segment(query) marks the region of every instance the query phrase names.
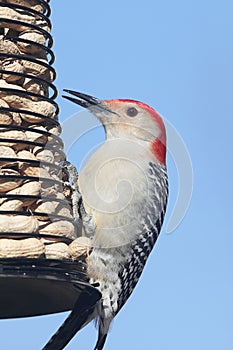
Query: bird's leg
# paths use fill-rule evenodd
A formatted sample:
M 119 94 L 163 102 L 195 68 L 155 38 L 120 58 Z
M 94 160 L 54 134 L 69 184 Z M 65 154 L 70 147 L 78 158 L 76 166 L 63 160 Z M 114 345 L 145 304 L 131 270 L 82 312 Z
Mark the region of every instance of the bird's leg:
M 80 228 L 82 232 L 83 235 L 83 233 L 82 226 L 84 230 L 84 235 L 88 237 L 92 237 L 93 236 L 95 231 L 95 227 L 96 227 L 93 219 L 86 211 L 83 203 L 82 196 L 79 190 L 78 181 L 78 172 L 75 166 L 69 162 L 67 161 L 61 161 L 60 164 L 62 166 L 63 170 L 67 172 L 71 182 L 72 195 L 71 197 L 74 222 L 79 232 Z
M 83 228 L 85 232 L 85 236 L 90 237 L 90 238 L 94 236 L 95 231 L 96 227 L 96 225 L 92 216 L 87 213 L 84 207 L 83 202 L 84 201 L 81 201 L 80 206 L 80 215 L 82 220 Z
M 69 183 L 69 187 L 71 187 L 72 193 L 71 197 L 72 205 L 73 217 L 75 222 L 78 222 L 80 219 L 79 208 L 79 204 L 81 200 L 81 194 L 79 190 L 78 183 L 78 172 L 75 166 L 73 165 L 69 162 L 65 160 L 59 162 L 59 166 L 60 165 L 67 176 L 68 179 L 70 179 L 71 183 Z

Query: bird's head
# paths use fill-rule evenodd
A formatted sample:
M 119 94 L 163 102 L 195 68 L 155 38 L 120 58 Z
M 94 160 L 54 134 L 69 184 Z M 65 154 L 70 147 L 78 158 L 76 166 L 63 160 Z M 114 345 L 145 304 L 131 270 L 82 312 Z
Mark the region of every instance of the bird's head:
M 166 130 L 162 119 L 156 111 L 148 105 L 138 101 L 126 99 L 101 100 L 89 95 L 69 90 L 63 90 L 68 93 L 76 97 L 64 96 L 67 99 L 81 106 L 90 110 L 100 121 L 104 127 L 107 139 L 122 138 L 137 141 L 144 146 L 148 147 L 151 152 L 156 158 L 158 162 L 165 164 L 166 160 Z

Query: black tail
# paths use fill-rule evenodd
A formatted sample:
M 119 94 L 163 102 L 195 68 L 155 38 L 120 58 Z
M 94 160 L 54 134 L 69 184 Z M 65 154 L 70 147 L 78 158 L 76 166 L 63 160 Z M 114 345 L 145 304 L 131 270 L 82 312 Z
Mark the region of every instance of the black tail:
M 113 317 L 108 317 L 104 316 L 103 318 L 104 313 L 104 309 L 102 303 L 100 302 L 97 307 L 97 311 L 99 314 L 96 319 L 98 326 L 98 337 L 97 342 L 95 346 L 94 350 L 102 350 L 106 341 L 107 336 Z M 102 315 L 102 316 L 99 315 L 103 314 Z
M 42 350 L 62 350 L 69 342 L 73 337 L 82 327 L 93 319 L 94 311 L 96 305 L 97 299 L 91 301 L 93 302 L 90 307 L 90 294 L 83 292 L 78 299 L 75 304 L 72 311 L 68 317 L 63 323 L 56 333 L 52 336 L 48 343 L 44 346 Z M 86 303 L 88 299 L 89 303 Z M 87 309 L 87 305 L 89 306 Z
M 106 341 L 107 335 L 108 334 L 103 334 L 99 332 L 98 339 L 96 344 L 94 350 L 102 350 Z

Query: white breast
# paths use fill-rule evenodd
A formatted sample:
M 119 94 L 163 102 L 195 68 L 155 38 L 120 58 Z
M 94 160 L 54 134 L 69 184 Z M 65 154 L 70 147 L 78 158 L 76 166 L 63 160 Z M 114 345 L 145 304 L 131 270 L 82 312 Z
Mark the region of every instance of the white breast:
M 81 171 L 79 179 L 80 192 L 82 193 L 85 208 L 89 214 L 93 216 L 97 227 L 94 239 L 96 244 L 101 244 L 101 246 L 116 246 L 129 243 L 130 240 L 140 233 L 139 225 L 140 217 L 146 215 L 146 207 L 149 200 L 150 184 L 147 171 L 150 154 L 143 146 L 128 140 L 117 139 L 108 141 L 99 149 L 95 153 L 90 159 Z

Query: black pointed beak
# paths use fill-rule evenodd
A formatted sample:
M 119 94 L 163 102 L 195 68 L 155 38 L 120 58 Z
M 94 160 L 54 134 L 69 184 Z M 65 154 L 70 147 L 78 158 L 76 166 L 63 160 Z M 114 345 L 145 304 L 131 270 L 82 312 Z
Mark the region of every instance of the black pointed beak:
M 78 98 L 62 95 L 62 97 L 68 99 L 68 100 L 77 104 L 85 108 L 88 108 L 92 106 L 98 106 L 101 108 L 105 109 L 102 101 L 99 99 L 89 95 L 71 90 L 64 89 L 64 91 L 74 96 L 78 97 Z
M 82 93 L 71 90 L 64 89 L 63 91 L 64 91 L 68 93 L 77 97 L 79 98 L 75 98 L 73 97 L 62 95 L 62 96 L 70 101 L 75 103 L 85 108 L 92 108 L 93 113 L 95 109 L 96 113 L 97 111 L 101 112 L 108 112 L 115 115 L 119 116 L 118 113 L 112 110 L 101 100 L 95 97 Z

